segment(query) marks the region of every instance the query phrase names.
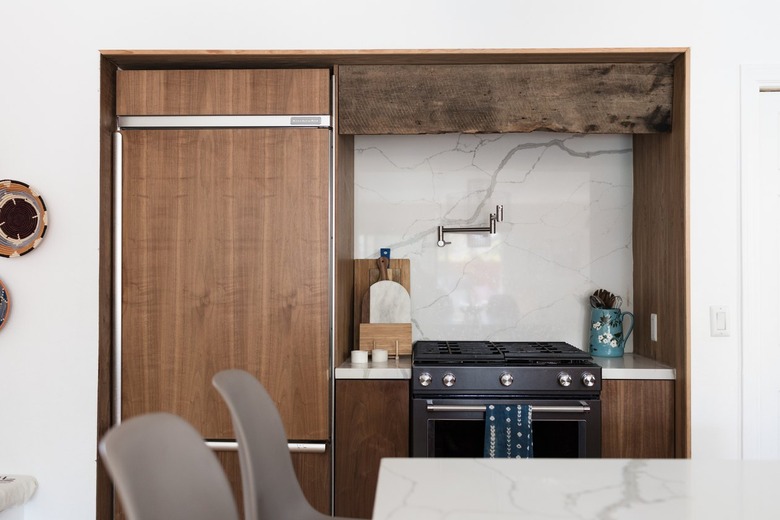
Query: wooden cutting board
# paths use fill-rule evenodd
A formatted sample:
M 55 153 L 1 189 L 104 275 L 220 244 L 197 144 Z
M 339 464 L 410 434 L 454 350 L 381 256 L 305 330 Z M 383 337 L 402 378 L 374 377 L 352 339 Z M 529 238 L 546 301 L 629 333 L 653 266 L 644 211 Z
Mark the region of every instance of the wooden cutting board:
M 375 282 L 368 287 L 363 294 L 360 312 L 360 323 L 369 323 L 371 314 L 370 310 L 371 300 L 371 286 L 379 282 Z M 382 260 L 382 256 L 376 260 L 377 267 L 379 271 L 379 281 L 387 280 L 387 259 Z
M 411 323 L 370 323 L 370 287 L 384 278 L 376 259 L 354 259 L 354 328 L 355 348 L 362 350 L 371 350 L 375 348 L 384 348 L 390 351 L 391 358 L 397 347 L 400 354 L 405 355 L 411 354 Z M 410 294 L 410 259 L 391 259 L 387 268 L 387 279 L 397 282 L 406 290 L 406 294 Z

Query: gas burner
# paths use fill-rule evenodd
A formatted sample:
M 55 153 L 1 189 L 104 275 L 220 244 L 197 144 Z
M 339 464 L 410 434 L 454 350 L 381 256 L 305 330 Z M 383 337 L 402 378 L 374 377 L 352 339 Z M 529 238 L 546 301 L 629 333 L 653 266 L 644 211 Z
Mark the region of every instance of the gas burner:
M 471 364 L 488 364 L 492 363 L 509 365 L 528 364 L 569 364 L 592 360 L 590 354 L 564 342 L 500 342 L 478 341 L 423 341 L 415 342 L 413 353 L 413 359 L 415 363 L 435 364 L 446 363 Z
M 585 359 L 589 360 L 592 359 L 589 353 L 583 351 L 565 342 L 505 342 L 498 344 L 498 348 L 502 351 L 506 360 L 519 359 L 554 359 L 572 361 Z
M 415 343 L 413 354 L 416 359 L 427 361 L 457 361 L 461 362 L 472 361 L 501 361 L 505 358 L 502 353 L 493 343 L 476 341 L 419 341 Z

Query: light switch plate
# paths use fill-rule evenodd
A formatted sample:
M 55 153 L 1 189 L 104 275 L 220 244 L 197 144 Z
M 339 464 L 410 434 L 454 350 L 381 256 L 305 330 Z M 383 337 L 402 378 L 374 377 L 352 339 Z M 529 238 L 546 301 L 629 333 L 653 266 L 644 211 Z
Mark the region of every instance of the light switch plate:
M 723 337 L 730 336 L 730 316 L 727 306 L 710 306 L 710 322 L 711 336 L 716 337 Z

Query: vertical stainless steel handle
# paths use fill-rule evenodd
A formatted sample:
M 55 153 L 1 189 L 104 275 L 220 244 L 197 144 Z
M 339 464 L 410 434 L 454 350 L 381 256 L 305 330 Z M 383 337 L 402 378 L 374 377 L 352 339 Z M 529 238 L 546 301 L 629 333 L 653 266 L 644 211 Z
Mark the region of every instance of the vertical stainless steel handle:
M 114 286 L 113 309 L 113 383 L 112 388 L 113 400 L 114 424 L 120 424 L 122 415 L 122 276 L 122 201 L 123 163 L 122 159 L 123 147 L 122 133 L 116 131 L 113 135 L 113 190 L 114 194 L 113 203 L 113 282 Z

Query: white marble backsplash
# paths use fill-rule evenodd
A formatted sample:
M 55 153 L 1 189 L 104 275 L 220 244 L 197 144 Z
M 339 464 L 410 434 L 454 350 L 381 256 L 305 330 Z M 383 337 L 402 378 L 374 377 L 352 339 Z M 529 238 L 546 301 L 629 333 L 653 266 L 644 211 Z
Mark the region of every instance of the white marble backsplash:
M 565 340 L 587 351 L 590 308 L 586 297 L 600 287 L 623 297 L 623 310 L 632 310 L 633 291 L 632 254 L 632 148 L 630 136 L 535 133 L 490 135 L 358 136 L 355 141 L 355 258 L 377 258 L 381 247 L 390 247 L 392 258 L 410 258 L 413 339 L 506 340 Z M 497 224 L 497 234 L 445 234 L 449 245 L 437 247 L 437 226 L 486 226 L 498 203 L 504 206 L 504 221 Z M 630 338 L 625 351 L 632 351 Z

